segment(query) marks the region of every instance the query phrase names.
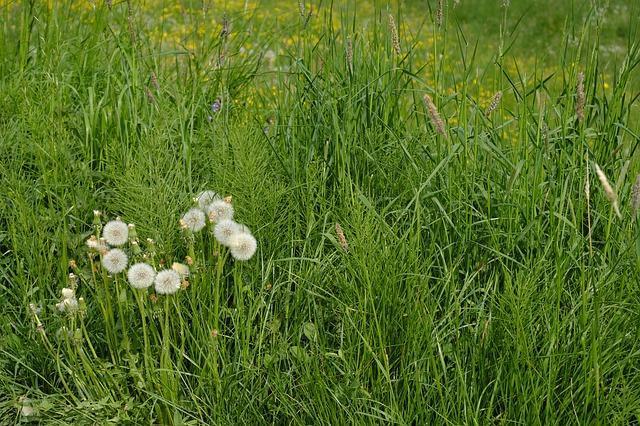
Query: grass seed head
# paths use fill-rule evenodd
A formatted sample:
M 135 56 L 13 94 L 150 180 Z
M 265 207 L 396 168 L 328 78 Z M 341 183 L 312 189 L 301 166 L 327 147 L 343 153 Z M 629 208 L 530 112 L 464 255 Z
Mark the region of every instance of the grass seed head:
M 579 72 L 577 76 L 576 99 L 576 115 L 579 122 L 583 122 L 584 118 L 584 110 L 586 101 L 584 85 L 584 79 L 585 77 L 583 72 Z
M 393 17 L 393 15 L 389 14 L 388 17 L 389 28 L 391 33 L 392 45 L 394 52 L 398 55 L 400 55 L 401 51 L 398 32 L 395 21 Z
M 636 177 L 635 182 L 632 188 L 631 194 L 631 198 L 632 210 L 635 216 L 640 208 L 640 175 L 639 173 Z
M 427 94 L 423 95 L 423 100 L 427 108 L 430 119 L 433 126 L 437 132 L 446 137 L 446 131 L 444 122 L 441 117 L 431 97 Z
M 336 222 L 335 227 L 336 234 L 340 245 L 345 251 L 348 251 L 349 247 L 348 243 L 343 230 L 340 224 Z
M 494 94 L 490 103 L 485 112 L 485 114 L 487 117 L 496 109 L 500 102 L 503 95 L 503 91 L 499 91 Z
M 617 216 L 620 218 L 622 217 L 619 209 L 618 202 L 618 198 L 616 193 L 610 184 L 606 176 L 597 163 L 596 165 L 595 163 L 596 173 L 605 193 L 605 195 L 610 202 Z

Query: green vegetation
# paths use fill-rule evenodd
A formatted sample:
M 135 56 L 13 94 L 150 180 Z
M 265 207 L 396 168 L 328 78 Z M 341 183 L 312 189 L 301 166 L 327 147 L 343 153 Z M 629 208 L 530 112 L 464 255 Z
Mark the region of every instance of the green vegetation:
M 505 424 L 637 424 L 640 420 L 640 159 L 640 39 L 637 20 L 640 5 L 627 1 L 457 1 L 365 2 L 145 1 L 0 1 L 0 341 L 0 424 L 28 423 L 59 424 Z M 177 295 L 131 288 L 124 272 L 110 276 L 85 241 L 116 217 L 135 225 L 141 252 L 126 244 L 129 260 L 146 259 L 158 270 L 177 262 L 194 264 Z M 251 228 L 259 248 L 247 262 L 235 261 L 206 229 L 195 235 L 180 228 L 179 221 L 201 191 L 211 189 L 231 197 L 237 219 Z M 59 312 L 62 288 L 75 286 L 79 309 Z

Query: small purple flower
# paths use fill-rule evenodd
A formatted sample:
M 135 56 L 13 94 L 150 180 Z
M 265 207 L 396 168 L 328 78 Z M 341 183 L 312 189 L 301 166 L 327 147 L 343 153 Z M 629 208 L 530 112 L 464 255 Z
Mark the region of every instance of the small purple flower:
M 217 98 L 211 105 L 211 110 L 213 113 L 217 113 L 221 110 L 222 106 L 222 102 L 220 98 Z

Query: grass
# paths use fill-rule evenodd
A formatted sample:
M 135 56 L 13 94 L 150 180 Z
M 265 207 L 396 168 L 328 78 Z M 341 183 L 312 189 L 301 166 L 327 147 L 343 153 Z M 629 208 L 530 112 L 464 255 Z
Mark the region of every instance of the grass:
M 303 2 L 303 7 L 272 2 L 112 2 L 32 2 L 0 2 L 0 197 L 0 423 L 89 424 L 114 422 L 137 424 L 508 424 L 636 424 L 640 419 L 640 219 L 631 207 L 632 187 L 640 170 L 639 81 L 638 7 L 624 1 L 518 2 L 503 8 L 498 2 L 446 2 L 442 26 L 437 21 L 438 2 Z M 189 287 L 170 297 L 132 290 L 121 273 L 110 278 L 99 266 L 94 270 L 84 241 L 98 231 L 92 210 L 135 224 L 142 248 L 158 266 L 195 258 Z M 248 262 L 233 262 L 209 235 L 182 233 L 177 221 L 204 188 L 232 196 L 237 218 L 251 228 L 258 242 L 258 253 Z M 62 315 L 55 306 L 72 270 L 78 277 L 77 294 L 85 299 L 79 312 Z M 596 174 L 596 164 L 604 171 L 618 199 L 622 217 L 617 217 Z M 446 125 L 439 134 L 422 99 L 429 94 Z M 577 77 L 585 74 L 585 117 L 577 119 Z M 394 51 L 388 14 L 392 14 L 399 30 L 400 53 Z M 504 93 L 493 112 L 486 114 L 493 95 Z M 342 228 L 347 248 L 335 229 Z

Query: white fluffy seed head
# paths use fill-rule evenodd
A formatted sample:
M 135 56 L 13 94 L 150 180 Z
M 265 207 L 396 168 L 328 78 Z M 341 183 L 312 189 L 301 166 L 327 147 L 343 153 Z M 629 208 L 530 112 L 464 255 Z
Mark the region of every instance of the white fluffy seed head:
M 114 274 L 120 273 L 126 269 L 128 261 L 128 258 L 125 252 L 120 249 L 110 249 L 102 258 L 102 265 L 109 273 Z
M 230 238 L 229 244 L 230 250 L 232 255 L 236 260 L 245 261 L 250 259 L 254 254 L 257 248 L 257 242 L 255 238 L 250 234 L 246 233 L 237 233 Z
M 174 262 L 171 268 L 180 275 L 181 278 L 185 278 L 189 276 L 190 271 L 188 266 L 184 264 L 176 262 Z
M 150 265 L 146 263 L 136 263 L 130 267 L 127 274 L 128 280 L 130 284 L 133 288 L 139 289 L 143 289 L 147 288 L 153 284 L 154 280 L 156 274 L 154 268 Z
M 215 200 L 207 209 L 207 214 L 209 219 L 212 223 L 216 223 L 220 222 L 224 220 L 233 220 L 234 210 L 232 204 L 223 200 Z
M 75 293 L 73 289 L 69 288 L 63 288 L 62 291 L 62 297 L 65 299 L 69 299 L 75 297 Z
M 215 192 L 210 190 L 207 190 L 200 193 L 196 199 L 199 206 L 202 210 L 206 210 L 208 206 L 216 200 L 220 200 L 220 196 Z
M 188 229 L 193 232 L 198 232 L 204 228 L 206 224 L 206 218 L 204 213 L 201 209 L 197 208 L 192 208 L 183 215 L 181 222 Z
M 236 234 L 240 232 L 240 225 L 235 222 L 231 220 L 220 220 L 215 226 L 214 230 L 214 234 L 215 238 L 219 241 L 219 243 L 227 247 L 231 238 Z
M 113 246 L 120 246 L 126 243 L 128 239 L 128 233 L 129 229 L 126 223 L 119 220 L 114 220 L 109 222 L 104 226 L 103 231 L 103 237 L 107 243 Z
M 180 289 L 181 281 L 180 275 L 175 271 L 170 269 L 166 269 L 158 273 L 155 278 L 155 289 L 158 294 L 174 294 Z

